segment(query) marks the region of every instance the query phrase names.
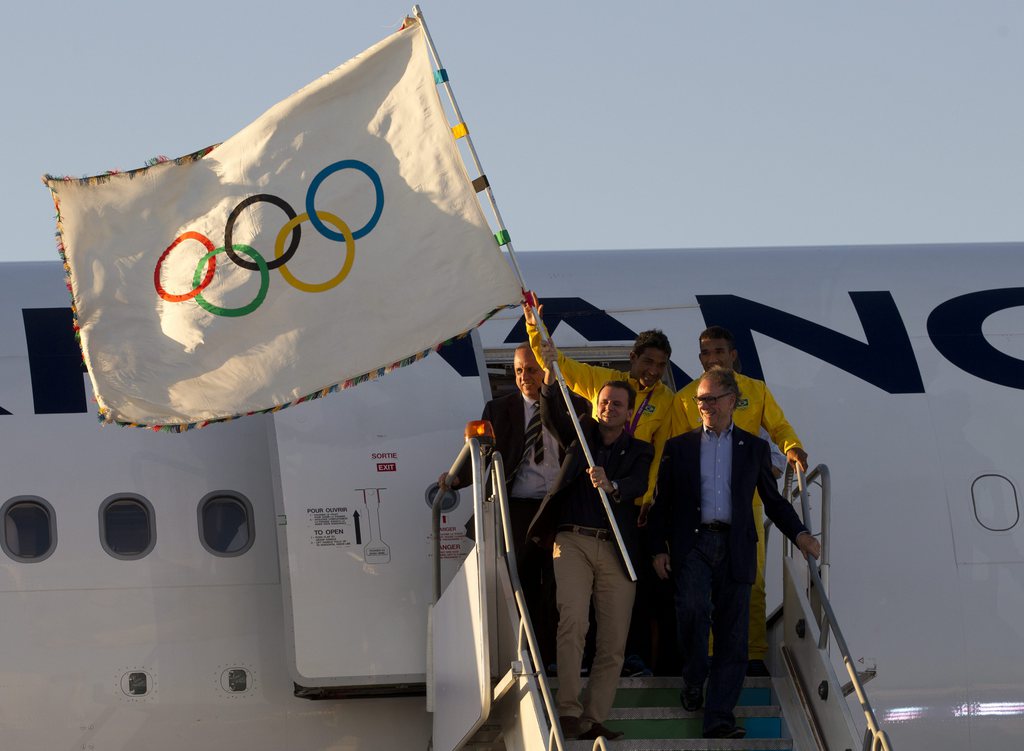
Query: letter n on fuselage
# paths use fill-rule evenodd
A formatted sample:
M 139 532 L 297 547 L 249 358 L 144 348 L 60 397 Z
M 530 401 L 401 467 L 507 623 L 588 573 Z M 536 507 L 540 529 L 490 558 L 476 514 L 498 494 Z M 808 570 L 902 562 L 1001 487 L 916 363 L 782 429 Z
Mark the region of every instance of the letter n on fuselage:
M 755 331 L 829 363 L 892 394 L 923 393 L 924 388 L 920 372 L 905 325 L 890 293 L 886 291 L 849 292 L 852 302 L 863 327 L 866 343 L 792 314 L 734 295 L 697 295 L 706 324 L 723 326 L 733 333 L 742 362 L 744 375 L 763 380 L 763 372 L 753 337 Z

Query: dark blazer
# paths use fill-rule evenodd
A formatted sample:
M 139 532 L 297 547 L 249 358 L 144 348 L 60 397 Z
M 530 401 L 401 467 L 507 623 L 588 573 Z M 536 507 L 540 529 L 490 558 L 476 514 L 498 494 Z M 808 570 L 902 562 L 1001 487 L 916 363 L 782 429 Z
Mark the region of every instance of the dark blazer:
M 485 404 L 481 419 L 490 421 L 495 433 L 495 450 L 501 453 L 506 475 L 507 489 L 510 493 L 514 478 L 512 474 L 522 458 L 525 443 L 524 397 L 518 389 L 510 394 L 490 400 Z M 573 395 L 573 401 L 578 414 L 589 412 L 591 407 L 589 402 L 581 397 Z M 471 466 L 467 461 L 460 473 L 460 484 L 464 486 L 471 482 Z M 559 457 L 560 462 L 564 457 L 564 452 Z
M 729 533 L 731 575 L 735 581 L 752 584 L 755 578 L 757 537 L 752 510 L 754 489 L 759 492 L 767 515 L 786 537 L 793 541 L 799 533 L 807 530 L 792 507 L 779 493 L 771 469 L 769 443 L 733 425 L 732 434 L 733 448 L 731 485 L 732 518 Z M 648 519 L 647 533 L 651 551 L 669 553 L 673 562 L 680 562 L 694 544 L 701 519 L 700 454 L 702 427 L 667 440 L 659 472 L 656 499 Z
M 561 517 L 563 503 L 567 502 L 570 488 L 574 482 L 583 482 L 592 489 L 591 481 L 585 473 L 587 462 L 559 388 L 545 384 L 542 388 L 540 401 L 542 421 L 556 437 L 565 453 L 554 487 L 543 500 L 528 532 L 529 539 L 539 538 L 542 545 L 548 547 L 552 545 Z M 621 452 L 612 457 L 604 468 L 609 479 L 617 482 L 619 489 L 619 502 L 609 497 L 611 507 L 627 550 L 636 567 L 640 553 L 637 524 L 639 508 L 635 504 L 635 500 L 643 496 L 647 489 L 649 471 L 654 453 L 653 447 L 646 442 L 625 434 Z M 603 444 L 598 424 L 588 411 L 579 419 L 592 454 Z

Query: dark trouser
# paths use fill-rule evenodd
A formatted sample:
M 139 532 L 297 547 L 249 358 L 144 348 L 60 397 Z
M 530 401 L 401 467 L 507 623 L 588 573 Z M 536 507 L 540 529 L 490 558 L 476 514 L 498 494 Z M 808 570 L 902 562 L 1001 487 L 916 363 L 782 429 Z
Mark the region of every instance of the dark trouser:
M 527 540 L 527 531 L 542 499 L 509 498 L 512 537 L 517 561 L 517 568 L 527 607 L 541 653 L 541 668 L 556 661 L 555 636 L 558 620 L 555 592 L 555 582 L 550 550 L 546 550 Z
M 747 647 L 751 583 L 736 582 L 730 574 L 728 532 L 711 532 L 702 528 L 699 532 L 694 547 L 688 552 L 675 576 L 679 642 L 683 661 L 682 677 L 688 686 L 699 687 L 708 679 L 703 726 L 705 731 L 724 725 L 735 726 L 734 709 L 741 692 L 747 666 Z M 713 658 L 708 656 L 709 629 L 713 629 L 715 647 Z

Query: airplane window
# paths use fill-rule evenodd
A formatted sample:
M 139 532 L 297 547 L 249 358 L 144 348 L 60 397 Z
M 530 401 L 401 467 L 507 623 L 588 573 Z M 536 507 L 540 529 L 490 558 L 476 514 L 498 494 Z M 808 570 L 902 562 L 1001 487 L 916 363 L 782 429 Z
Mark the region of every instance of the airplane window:
M 199 505 L 199 524 L 201 541 L 208 551 L 219 556 L 236 556 L 245 553 L 253 543 L 252 507 L 247 498 L 238 494 L 219 491 L 204 497 Z
M 221 685 L 224 690 L 231 693 L 239 693 L 247 691 L 250 686 L 250 680 L 249 671 L 244 668 L 231 668 L 224 671 L 221 676 Z
M 1015 527 L 1020 519 L 1020 511 L 1016 491 L 1011 481 L 1001 475 L 987 474 L 978 477 L 972 484 L 971 490 L 975 516 L 980 525 L 991 531 L 998 532 L 1007 531 Z
M 137 559 L 146 556 L 153 548 L 156 536 L 153 511 L 148 501 L 140 496 L 132 495 L 119 495 L 108 498 L 100 507 L 100 538 L 103 548 L 113 557 L 121 559 Z
M 22 562 L 37 562 L 46 559 L 54 550 L 56 543 L 56 532 L 53 509 L 45 500 L 37 497 L 19 497 L 8 500 L 0 512 L 3 519 L 3 533 L 0 539 L 4 552 L 14 560 Z

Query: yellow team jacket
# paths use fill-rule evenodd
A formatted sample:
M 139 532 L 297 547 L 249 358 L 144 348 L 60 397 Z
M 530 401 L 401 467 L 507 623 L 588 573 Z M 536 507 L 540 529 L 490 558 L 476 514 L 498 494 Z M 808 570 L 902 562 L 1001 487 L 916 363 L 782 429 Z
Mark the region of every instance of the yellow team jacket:
M 596 419 L 596 399 L 602 386 L 609 380 L 620 380 L 628 382 L 636 391 L 635 409 L 639 409 L 650 394 L 634 433 L 634 437 L 652 444 L 655 452 L 651 467 L 647 491 L 642 499 L 637 499 L 636 505 L 648 504 L 652 502 L 659 467 L 665 442 L 671 435 L 674 392 L 661 381 L 651 389 L 643 389 L 640 383 L 626 372 L 579 362 L 558 353 L 558 363 L 569 389 L 594 403 L 594 415 Z M 530 345 L 538 362 L 543 362 L 540 349 L 541 338 L 537 327 L 527 325 Z
M 736 379 L 742 394 L 733 416 L 734 424 L 753 435 L 758 435 L 761 427 L 765 428 L 774 443 L 785 453 L 795 447 L 803 448 L 797 435 L 764 382 L 736 373 Z M 695 429 L 703 423 L 695 400 L 699 379 L 693 381 L 674 396 L 670 437 Z

